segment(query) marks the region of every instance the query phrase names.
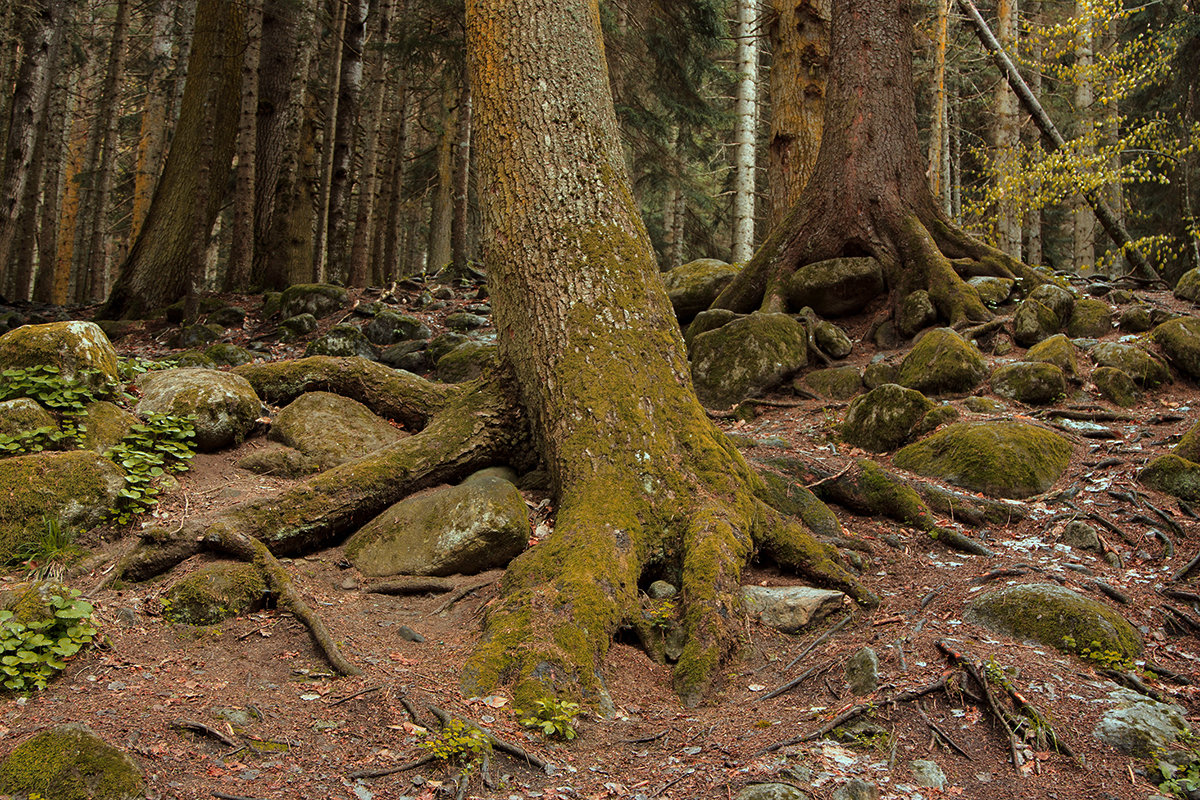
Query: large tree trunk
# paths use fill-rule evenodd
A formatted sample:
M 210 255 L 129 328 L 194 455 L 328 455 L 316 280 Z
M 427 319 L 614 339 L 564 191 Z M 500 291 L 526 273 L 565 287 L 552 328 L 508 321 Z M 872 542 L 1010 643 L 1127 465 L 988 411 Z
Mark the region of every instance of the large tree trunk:
M 995 106 L 994 135 L 996 180 L 1007 182 L 1019 168 L 1016 149 L 1019 143 L 1020 125 L 1019 104 L 1015 93 L 1001 76 L 995 90 Z M 1021 256 L 1021 220 L 1011 193 L 1003 193 L 997 202 L 996 214 L 997 234 L 997 245 L 1006 254 L 1018 260 Z M 1015 52 L 1018 38 L 1019 11 L 1017 0 L 1000 0 L 997 5 L 998 37 L 1001 44 L 1008 52 Z
M 602 692 L 597 670 L 618 626 L 639 622 L 639 582 L 663 575 L 680 582 L 687 644 L 675 672 L 677 689 L 692 703 L 710 686 L 737 639 L 740 570 L 757 546 L 786 564 L 871 600 L 804 528 L 785 521 L 760 499 L 764 486 L 726 437 L 708 420 L 692 389 L 686 352 L 628 183 L 603 58 L 597 0 L 566 0 L 547 8 L 546 0 L 469 0 L 467 7 L 469 69 L 476 100 L 480 177 L 485 226 L 484 248 L 503 365 L 511 371 L 559 500 L 555 533 L 510 566 L 480 644 L 465 669 L 464 684 L 472 693 L 511 680 L 519 706 L 554 691 Z
M 349 259 L 349 286 L 368 286 L 371 279 L 372 244 L 376 239 L 376 215 L 380 200 L 383 172 L 381 150 L 385 92 L 390 61 L 389 55 L 392 8 L 391 0 L 380 0 L 376 14 L 375 39 L 375 55 L 372 63 L 361 139 L 362 165 L 360 169 L 360 188 L 353 229 L 353 239 Z
M 737 0 L 737 86 L 735 118 L 732 261 L 747 262 L 753 254 L 755 226 L 755 211 L 757 108 L 757 73 L 758 61 L 757 0 Z
M 244 29 L 241 4 L 214 0 L 201 0 L 197 9 L 195 34 L 179 121 L 162 176 L 141 231 L 100 314 L 105 317 L 133 316 L 168 304 L 184 296 L 190 287 L 196 214 L 203 214 L 210 228 L 223 201 L 223 190 L 232 161 L 239 113 L 240 70 Z M 197 209 L 196 202 L 201 195 L 206 199 L 203 208 Z M 205 150 L 210 154 L 209 164 L 200 162 Z M 204 144 L 211 135 L 211 148 Z M 200 186 L 206 175 L 208 186 Z
M 833 0 L 830 63 L 823 137 L 815 170 L 796 206 L 746 267 L 717 300 L 715 305 L 741 312 L 787 308 L 787 280 L 799 266 L 835 257 L 869 255 L 881 261 L 895 304 L 916 289 L 927 289 L 942 319 L 955 325 L 991 317 L 977 294 L 955 271 L 958 265 L 973 273 L 1023 278 L 1035 283 L 1041 281 L 1032 270 L 996 249 L 974 240 L 953 226 L 933 198 L 925 174 L 926 166 L 918 147 L 911 59 L 914 33 L 908 0 Z
M 255 228 L 255 206 L 257 175 L 257 131 L 264 0 L 251 0 L 246 5 L 247 41 L 242 66 L 242 90 L 236 149 L 237 165 L 233 204 L 233 227 L 231 245 L 224 281 L 224 291 L 243 291 L 251 287 Z
M 146 78 L 146 95 L 141 115 L 134 183 L 134 192 L 130 232 L 131 238 L 136 238 L 145 219 L 161 171 L 170 123 L 167 112 L 173 106 L 170 76 L 173 58 L 172 16 L 175 12 L 175 4 L 166 0 L 156 0 L 151 25 L 151 36 L 146 57 L 149 69 Z
M 349 274 L 350 244 L 351 201 L 356 181 L 354 166 L 355 155 L 354 148 L 360 111 L 363 75 L 364 50 L 368 12 L 378 7 L 367 0 L 349 0 L 347 6 L 341 67 L 339 76 L 336 124 L 333 128 L 333 142 L 327 239 L 327 276 L 340 282 L 345 282 Z
M 1075 45 L 1076 69 L 1073 98 L 1078 137 L 1087 137 L 1092 134 L 1094 115 L 1093 103 L 1094 99 L 1093 84 L 1094 48 L 1090 3 L 1085 0 L 1077 0 L 1075 7 L 1079 22 L 1078 38 Z M 1073 200 L 1070 218 L 1072 241 L 1072 265 L 1077 272 L 1092 270 L 1095 264 L 1095 219 L 1093 211 L 1085 198 L 1081 194 Z M 1092 152 L 1092 147 L 1085 147 L 1083 153 L 1089 156 Z
M 944 213 L 948 216 L 952 213 L 952 194 L 949 187 L 950 179 L 950 131 L 946 65 L 949 35 L 950 6 L 953 0 L 937 0 L 934 54 L 934 91 L 929 150 L 929 184 L 935 200 L 939 201 Z

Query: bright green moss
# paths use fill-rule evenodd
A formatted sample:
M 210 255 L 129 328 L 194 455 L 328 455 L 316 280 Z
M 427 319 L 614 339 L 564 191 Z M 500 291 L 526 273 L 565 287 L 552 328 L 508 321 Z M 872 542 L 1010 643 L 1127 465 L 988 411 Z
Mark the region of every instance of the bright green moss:
M 172 621 L 195 625 L 210 625 L 250 610 L 262 600 L 267 587 L 259 569 L 249 564 L 221 564 L 204 568 L 182 579 L 168 590 L 163 599 L 163 616 Z
M 70 724 L 40 733 L 22 742 L 0 765 L 0 793 L 31 795 L 37 793 L 47 800 L 132 800 L 142 797 L 143 780 L 139 770 L 129 757 L 101 740 L 84 725 Z

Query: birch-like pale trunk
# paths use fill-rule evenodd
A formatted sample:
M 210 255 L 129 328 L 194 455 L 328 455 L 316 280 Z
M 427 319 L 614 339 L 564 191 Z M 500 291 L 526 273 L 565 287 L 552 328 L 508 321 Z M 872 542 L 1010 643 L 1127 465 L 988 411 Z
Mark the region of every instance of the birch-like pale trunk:
M 740 263 L 748 261 L 753 254 L 754 242 L 756 162 L 758 43 L 757 16 L 757 0 L 738 0 L 736 29 L 737 47 L 736 59 L 737 83 L 735 115 L 732 261 Z
M 1094 63 L 1094 50 L 1091 20 L 1091 0 L 1076 0 L 1075 11 L 1080 20 L 1075 50 L 1077 72 L 1075 78 L 1073 97 L 1078 136 L 1091 136 L 1093 130 L 1093 107 L 1094 99 L 1092 70 Z M 1094 230 L 1095 226 L 1095 217 L 1090 205 L 1081 194 L 1072 201 L 1070 220 L 1072 239 L 1072 265 L 1076 272 L 1092 269 L 1095 263 Z M 1083 152 L 1091 153 L 1090 147 Z
M 1016 162 L 1020 130 L 1020 110 L 1016 94 L 1002 77 L 996 85 L 994 100 L 995 113 L 993 133 L 995 156 L 994 170 L 999 180 L 1003 181 L 1018 169 Z M 1022 230 L 1020 215 L 1013 198 L 1004 193 L 998 200 L 996 209 L 997 247 L 1013 258 L 1020 259 Z M 1015 52 L 1018 38 L 1019 22 L 1018 0 L 999 0 L 997 5 L 998 27 L 997 34 L 1002 47 L 1009 52 Z

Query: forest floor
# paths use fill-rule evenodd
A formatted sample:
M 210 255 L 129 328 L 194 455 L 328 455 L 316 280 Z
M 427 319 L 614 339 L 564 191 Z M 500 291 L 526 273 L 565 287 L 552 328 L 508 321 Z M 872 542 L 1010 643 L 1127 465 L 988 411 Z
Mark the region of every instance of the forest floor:
M 1112 438 L 1076 439 L 1070 470 L 1048 494 L 1021 503 L 1026 519 L 969 533 L 996 551 L 995 557 L 963 556 L 904 526 L 835 509 L 845 529 L 871 551 L 861 578 L 884 600 L 877 610 L 845 609 L 851 620 L 792 665 L 792 661 L 839 621 L 839 614 L 803 635 L 785 635 L 747 618 L 742 653 L 727 667 L 718 691 L 698 709 L 683 708 L 672 690 L 669 668 L 654 663 L 630 641 L 614 642 L 603 674 L 617 713 L 609 718 L 581 713 L 572 743 L 550 741 L 522 726 L 504 692 L 481 699 L 461 696 L 458 676 L 497 590 L 494 582 L 447 606 L 445 595 L 399 597 L 369 593 L 338 547 L 285 562 L 298 587 L 365 675 L 335 679 L 298 620 L 270 609 L 200 628 L 169 623 L 159 615 L 163 590 L 207 558 L 189 561 L 162 580 L 93 593 L 106 644 L 74 660 L 47 690 L 25 697 L 0 697 L 0 758 L 31 733 L 63 722 L 82 722 L 141 761 L 149 798 L 453 798 L 456 769 L 435 763 L 373 779 L 352 779 L 351 772 L 397 767 L 424 755 L 422 728 L 437 730 L 430 704 L 471 720 L 551 764 L 544 772 L 498 752 L 491 758 L 490 788 L 474 773 L 465 796 L 485 798 L 734 798 L 748 783 L 789 782 L 817 800 L 856 776 L 878 786 L 882 798 L 1145 798 L 1155 793 L 1147 760 L 1124 757 L 1092 735 L 1113 685 L 1089 664 L 1048 647 L 1010 639 L 970 624 L 963 612 L 977 593 L 1017 582 L 1054 581 L 1116 606 L 1145 635 L 1147 660 L 1192 681 L 1188 684 L 1147 679 L 1153 688 L 1196 718 L 1200 640 L 1164 625 L 1162 587 L 1198 591 L 1194 578 L 1172 585 L 1171 576 L 1200 550 L 1200 524 L 1184 515 L 1173 500 L 1148 492 L 1135 482 L 1142 464 L 1170 447 L 1196 419 L 1196 387 L 1178 381 L 1149 396 L 1122 421 L 1104 423 Z M 1014 769 L 1004 732 L 956 681 L 916 702 L 888 703 L 900 691 L 926 687 L 952 672 L 938 640 L 950 640 L 977 660 L 993 659 L 1047 719 L 1075 756 L 1040 749 L 1022 769 Z M 158 522 L 173 523 L 246 499 L 275 493 L 293 482 L 249 473 L 234 465 L 247 450 L 265 446 L 260 436 L 234 450 L 200 456 L 160 506 Z M 751 422 L 720 421 L 731 430 L 837 466 L 858 454 L 831 435 L 845 405 L 790 397 L 791 408 L 762 407 Z M 1063 493 L 1127 533 L 1128 540 L 1100 531 L 1125 564 L 1120 568 L 1059 543 Z M 764 753 L 765 748 L 818 729 L 839 713 L 868 699 L 875 731 L 848 742 L 812 741 Z M 881 687 L 871 699 L 850 697 L 842 668 L 848 657 L 867 646 L 879 654 Z M 1186 535 L 1167 534 L 1173 554 L 1120 495 L 1135 490 L 1174 519 Z M 116 342 L 124 355 L 162 356 L 168 329 L 151 326 Z M 99 529 L 86 544 L 115 555 L 137 538 L 133 529 Z M 932 758 L 947 775 L 942 790 L 917 786 L 910 762 Z M 743 582 L 782 586 L 798 581 L 766 565 L 753 565 Z M 100 558 L 67 579 L 87 592 L 112 563 Z M 761 697 L 814 667 L 817 672 L 793 690 L 766 701 Z M 199 722 L 228 736 L 227 742 L 183 729 L 179 722 Z M 1117 589 L 1130 601 L 1119 606 L 1100 593 L 1097 580 Z M 250 340 L 269 327 L 252 316 L 240 338 Z M 876 352 L 862 342 L 850 362 L 864 365 Z M 274 357 L 300 356 L 297 346 L 277 346 Z M 409 642 L 398 633 L 404 625 L 425 639 Z M 1170 295 L 1151 294 L 1150 302 L 1171 308 Z M 1081 396 L 1067 399 L 1070 405 L 1103 406 Z M 1007 403 L 1014 418 L 1036 413 Z M 412 721 L 402 699 L 422 716 Z M 528 493 L 531 508 L 544 498 Z

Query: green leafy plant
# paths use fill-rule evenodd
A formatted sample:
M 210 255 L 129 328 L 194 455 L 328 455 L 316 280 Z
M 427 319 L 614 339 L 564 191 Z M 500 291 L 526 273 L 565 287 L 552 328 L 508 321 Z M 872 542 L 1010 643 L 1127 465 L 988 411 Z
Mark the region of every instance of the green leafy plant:
M 483 731 L 458 719 L 451 719 L 438 736 L 423 741 L 419 745 L 438 759 L 468 768 L 474 765 L 482 756 L 491 751 L 491 740 Z
M 95 370 L 81 370 L 72 377 L 64 377 L 56 366 L 36 365 L 29 367 L 0 370 L 0 401 L 18 398 L 31 398 L 47 408 L 63 414 L 82 414 L 87 403 L 112 396 L 118 387 L 110 381 L 99 379 L 100 373 Z
M 71 590 L 65 597 L 59 594 L 52 595 L 45 601 L 52 615 L 44 619 L 26 622 L 18 621 L 11 610 L 0 610 L 0 685 L 10 690 L 19 692 L 44 689 L 52 678 L 65 667 L 66 661 L 94 641 L 97 631 L 94 622 L 92 604 L 79 599 L 79 591 Z
M 107 453 L 107 457 L 125 470 L 125 486 L 120 493 L 111 517 L 117 524 L 126 524 L 136 515 L 152 508 L 156 503 L 160 490 L 157 481 L 169 472 L 185 472 L 194 453 L 194 417 L 180 417 L 152 413 L 143 424 L 133 425 L 123 439 Z
M 535 700 L 533 709 L 521 716 L 520 721 L 526 727 L 539 728 L 544 736 L 551 738 L 560 738 L 568 741 L 576 738 L 577 733 L 574 728 L 575 716 L 579 708 L 578 704 L 557 699 Z
M 676 607 L 674 603 L 669 600 L 665 600 L 651 601 L 645 613 L 651 627 L 657 630 L 665 630 L 670 627 L 673 620 Z
M 19 564 L 30 572 L 30 577 L 35 580 L 57 580 L 61 579 L 64 568 L 78 557 L 82 550 L 74 544 L 76 532 L 69 528 L 64 528 L 55 518 L 43 517 L 43 530 L 34 538 L 18 547 L 10 559 L 8 564 Z

